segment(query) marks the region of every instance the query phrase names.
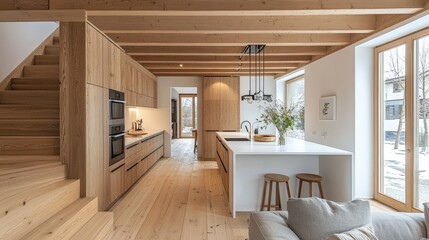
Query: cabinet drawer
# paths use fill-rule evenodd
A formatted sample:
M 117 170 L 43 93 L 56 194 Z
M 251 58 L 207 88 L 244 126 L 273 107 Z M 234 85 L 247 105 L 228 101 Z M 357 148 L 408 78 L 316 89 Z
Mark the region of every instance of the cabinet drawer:
M 139 153 L 136 153 L 132 155 L 125 158 L 125 169 L 127 170 L 133 166 L 136 165 L 134 164 L 141 160 L 141 158 L 139 158 Z
M 125 156 L 127 159 L 127 157 L 132 155 L 138 152 L 140 147 L 140 146 L 139 142 L 137 142 L 133 144 L 127 147 L 126 147 L 125 152 Z
M 109 204 L 116 200 L 126 189 L 125 188 L 125 166 L 123 165 L 118 168 L 115 169 L 110 172 L 110 194 L 108 198 Z
M 140 163 L 142 162 L 138 162 L 134 164 L 136 165 L 131 166 L 130 168 L 125 170 L 125 179 L 126 187 L 127 189 L 133 185 L 139 177 Z

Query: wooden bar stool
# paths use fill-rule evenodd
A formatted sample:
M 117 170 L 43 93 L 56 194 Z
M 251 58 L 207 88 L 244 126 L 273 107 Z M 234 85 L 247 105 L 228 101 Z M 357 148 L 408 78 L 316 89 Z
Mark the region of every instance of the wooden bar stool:
M 302 184 L 304 182 L 308 182 L 309 184 L 309 197 L 312 197 L 312 183 L 317 183 L 319 189 L 320 197 L 324 199 L 322 186 L 321 184 L 322 180 L 322 176 L 314 174 L 302 173 L 301 174 L 297 174 L 296 176 L 299 180 L 299 187 L 298 198 L 302 197 L 301 196 Z
M 264 184 L 262 200 L 261 206 L 261 210 L 262 212 L 265 206 L 269 212 L 273 206 L 276 210 L 281 210 L 281 206 L 280 193 L 279 184 L 283 182 L 286 184 L 286 188 L 287 192 L 289 198 L 291 198 L 291 194 L 289 186 L 289 177 L 285 175 L 277 174 L 265 174 L 264 177 Z M 272 188 L 272 183 L 276 183 L 276 203 L 275 205 L 271 205 Z M 265 204 L 266 193 L 266 189 L 268 183 L 269 185 L 269 189 L 268 204 Z

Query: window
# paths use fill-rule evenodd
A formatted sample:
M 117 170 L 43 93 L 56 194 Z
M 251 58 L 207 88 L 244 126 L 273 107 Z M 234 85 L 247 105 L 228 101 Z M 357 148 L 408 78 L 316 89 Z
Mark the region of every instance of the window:
M 424 30 L 376 48 L 376 67 L 377 79 L 375 89 L 377 98 L 375 118 L 376 128 L 376 158 L 375 180 L 376 184 L 375 199 L 402 211 L 417 211 L 423 208 L 422 203 L 429 201 L 429 87 L 429 30 Z
M 294 108 L 294 112 L 296 115 L 298 120 L 294 126 L 294 130 L 289 133 L 289 136 L 295 138 L 304 139 L 305 135 L 304 128 L 305 119 L 304 121 L 305 105 L 305 83 L 304 78 L 305 77 L 301 76 L 294 79 L 290 80 L 286 82 L 286 103 L 288 107 Z

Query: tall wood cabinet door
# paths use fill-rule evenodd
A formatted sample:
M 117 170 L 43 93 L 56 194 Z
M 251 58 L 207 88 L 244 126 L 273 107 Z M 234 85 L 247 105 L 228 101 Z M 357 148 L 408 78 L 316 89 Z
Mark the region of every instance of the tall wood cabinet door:
M 240 81 L 239 77 L 224 77 L 226 78 L 222 78 L 221 89 L 221 99 L 224 100 L 240 100 Z
M 86 32 L 87 30 L 87 40 L 86 44 L 87 52 L 87 67 L 86 65 L 87 82 L 91 84 L 103 87 L 103 35 L 102 35 L 90 25 L 87 25 Z
M 240 102 L 237 100 L 223 100 L 221 104 L 221 118 L 220 125 L 221 123 L 220 129 L 224 131 L 237 131 L 239 130 L 240 114 Z
M 207 159 L 215 159 L 216 157 L 216 132 L 214 132 L 204 131 L 203 141 L 204 143 L 204 150 L 203 148 L 204 154 L 204 158 Z
M 217 77 L 205 77 L 203 80 L 203 90 L 204 100 L 221 100 L 221 78 Z
M 204 114 L 203 118 L 204 122 L 204 129 L 207 130 L 220 130 L 221 128 L 221 122 L 220 124 L 221 118 L 221 101 L 217 100 L 207 100 L 203 102 Z
M 142 72 L 137 70 L 136 83 L 136 92 L 139 94 L 143 94 L 143 76 Z
M 116 200 L 125 190 L 125 166 L 123 165 L 117 169 L 113 169 L 110 173 L 110 189 L 109 204 Z
M 104 87 L 114 89 L 118 91 L 125 91 L 121 79 L 121 50 L 114 45 L 108 40 L 104 38 L 103 45 L 103 63 L 106 63 L 103 67 L 104 76 L 105 78 Z
M 133 89 L 132 84 L 132 69 L 127 56 L 125 53 L 121 53 L 121 79 L 125 85 L 125 89 L 129 91 L 130 91 Z
M 91 84 L 87 84 L 86 123 L 86 142 L 91 144 L 86 144 L 86 170 L 87 168 L 86 195 L 89 197 L 98 197 L 99 207 L 101 209 L 103 208 L 105 203 L 104 195 L 105 185 L 104 187 L 105 166 L 104 145 L 105 141 L 104 130 L 104 111 L 103 104 L 108 101 L 104 97 L 103 88 Z

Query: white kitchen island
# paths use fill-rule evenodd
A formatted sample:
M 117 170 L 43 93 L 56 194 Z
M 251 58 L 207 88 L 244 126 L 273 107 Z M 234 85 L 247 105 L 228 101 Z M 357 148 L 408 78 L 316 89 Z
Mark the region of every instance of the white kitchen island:
M 221 174 L 228 193 L 230 209 L 233 217 L 239 212 L 259 211 L 262 198 L 263 184 L 264 180 L 263 176 L 267 173 L 277 173 L 284 174 L 290 177 L 289 184 L 291 189 L 292 197 L 297 197 L 298 189 L 298 182 L 295 176 L 298 173 L 312 173 L 321 175 L 323 179 L 322 185 L 326 199 L 337 201 L 348 201 L 354 199 L 354 193 L 353 154 L 350 152 L 306 141 L 289 138 L 286 139 L 286 145 L 280 146 L 275 142 L 235 141 L 226 141 L 225 138 L 239 138 L 248 137 L 248 133 L 228 132 L 217 132 L 217 141 L 218 163 L 220 166 Z M 285 210 L 286 206 L 287 197 L 284 184 L 281 184 L 280 189 L 283 209 Z M 308 184 L 304 183 L 302 191 L 302 197 L 308 196 Z M 318 196 L 317 185 L 313 185 L 313 196 Z M 219 159 L 228 159 L 223 161 Z

